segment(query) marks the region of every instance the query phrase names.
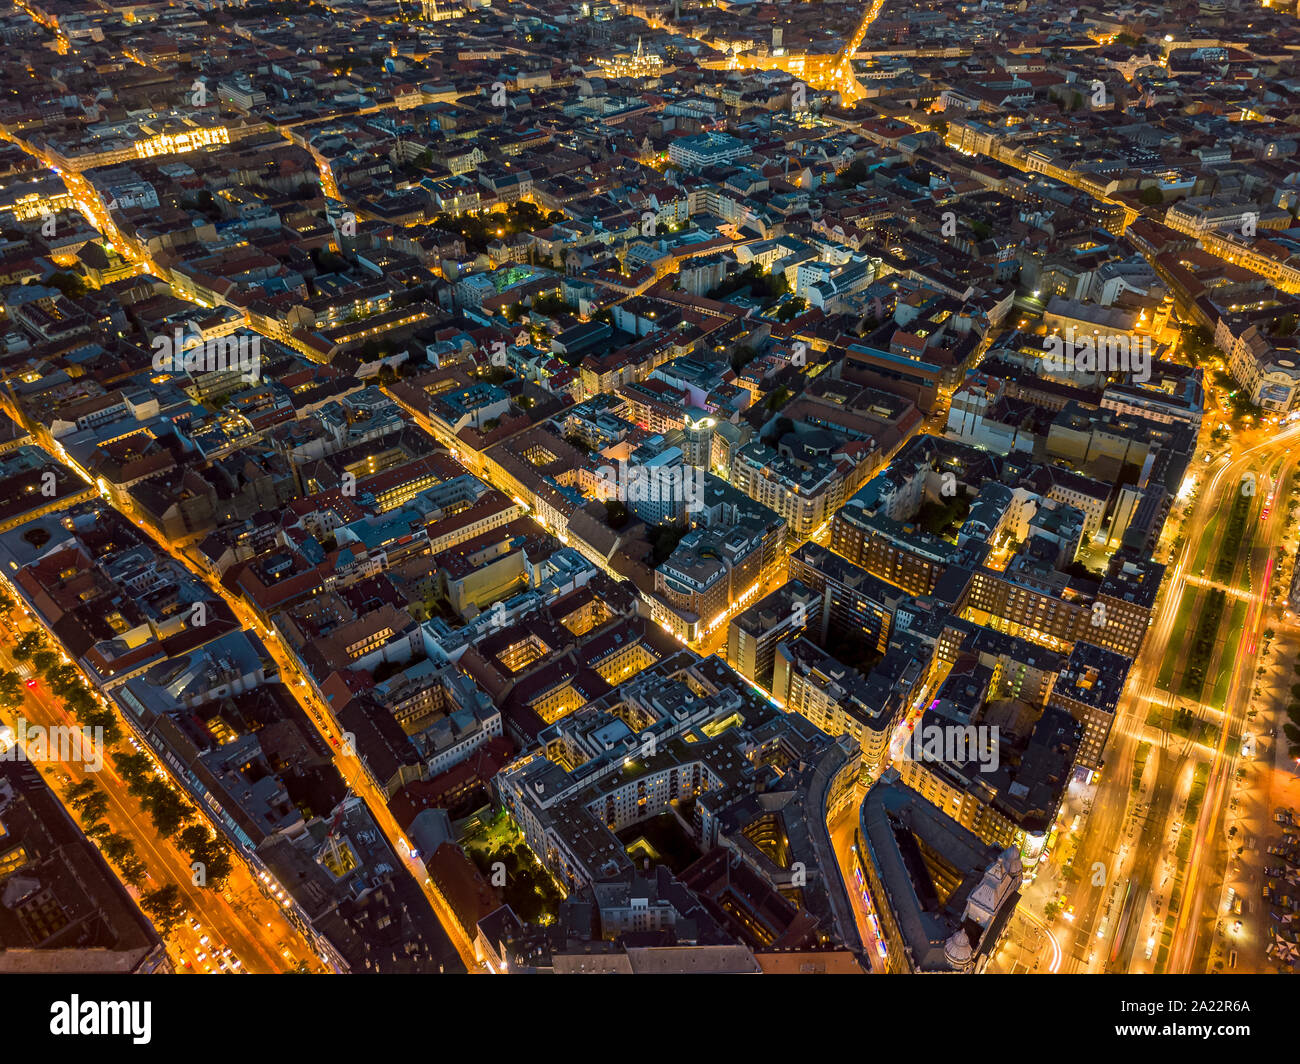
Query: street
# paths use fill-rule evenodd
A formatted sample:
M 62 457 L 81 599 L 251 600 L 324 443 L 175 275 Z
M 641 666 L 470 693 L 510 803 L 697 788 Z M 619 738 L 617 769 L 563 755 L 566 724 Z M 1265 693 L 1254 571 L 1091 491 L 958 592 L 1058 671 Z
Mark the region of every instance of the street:
M 1062 902 L 1074 920 L 1062 919 L 1063 971 L 1186 971 L 1203 969 L 1209 950 L 1197 943 L 1213 925 L 1222 881 L 1221 859 L 1226 848 L 1224 817 L 1239 756 L 1237 752 L 1267 621 L 1263 583 L 1281 527 L 1280 505 L 1260 527 L 1258 505 L 1252 507 L 1234 569 L 1250 588 L 1246 624 L 1236 633 L 1221 625 L 1207 676 L 1206 692 L 1213 692 L 1227 669 L 1226 698 L 1221 706 L 1212 705 L 1213 696 L 1188 711 L 1218 732 L 1214 745 L 1197 744 L 1148 719 L 1162 721 L 1175 704 L 1159 679 L 1164 668 L 1169 688 L 1177 689 L 1190 636 L 1177 623 L 1185 595 L 1205 595 L 1199 571 L 1216 540 L 1221 521 L 1241 492 L 1242 476 L 1269 469 L 1285 483 L 1296 463 L 1287 453 L 1300 435 L 1294 427 L 1249 446 L 1235 457 L 1198 472 L 1204 482 L 1183 526 L 1184 541 L 1172 560 L 1150 631 L 1134 667 L 1110 737 L 1104 770 L 1096 785 L 1069 880 L 1063 886 Z M 1186 862 L 1178 861 L 1177 852 L 1196 764 L 1204 765 L 1204 794 Z M 1112 941 L 1128 905 L 1124 942 Z M 1178 885 L 1178 914 L 1172 919 L 1168 913 Z M 1140 749 L 1144 753 L 1140 775 L 1134 783 Z M 1225 656 L 1225 643 L 1232 638 L 1235 652 Z M 1174 522 L 1171 518 L 1165 536 L 1172 538 Z M 1151 938 L 1156 940 L 1149 957 L 1145 948 Z M 1171 675 L 1166 665 L 1170 658 L 1176 663 Z M 1160 941 L 1168 929 L 1170 942 Z
M 197 953 L 228 947 L 250 973 L 288 972 L 302 959 L 320 965 L 311 948 L 276 905 L 257 888 L 252 874 L 238 858 L 222 892 L 193 885 L 191 858 L 170 841 L 159 836 L 149 817 L 106 755 L 98 773 L 78 760 L 62 762 L 48 760 L 37 763 L 48 784 L 59 794 L 87 779 L 105 795 L 109 804 L 105 820 L 113 832 L 128 838 L 151 871 L 144 887 L 145 893 L 172 882 L 180 891 L 189 917 L 198 921 L 204 930 L 197 932 L 184 922 L 164 940 L 176 971 L 203 973 L 205 962 L 197 959 Z M 41 680 L 26 689 L 21 716 L 31 724 L 47 727 L 79 727 L 75 720 Z M 0 632 L 0 666 L 14 670 L 18 664 L 10 655 L 15 638 L 6 631 Z M 268 947 L 268 942 L 287 942 L 289 957 Z M 4 720 L 14 727 L 20 712 L 4 712 Z M 200 945 L 199 938 L 205 934 L 213 941 Z M 17 621 L 21 616 L 16 609 L 11 616 Z M 28 622 L 19 631 L 36 627 Z

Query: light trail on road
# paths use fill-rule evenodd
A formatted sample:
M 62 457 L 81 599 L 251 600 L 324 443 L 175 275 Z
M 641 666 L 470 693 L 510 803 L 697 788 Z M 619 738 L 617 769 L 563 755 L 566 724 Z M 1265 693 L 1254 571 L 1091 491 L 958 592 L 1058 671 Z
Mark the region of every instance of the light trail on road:
M 1052 974 L 1057 974 L 1060 968 L 1063 954 L 1060 946 L 1054 934 L 1045 922 L 1034 914 L 1026 907 L 1016 909 L 1017 913 L 1025 918 L 1045 935 L 1051 947 L 1052 957 L 1048 971 Z

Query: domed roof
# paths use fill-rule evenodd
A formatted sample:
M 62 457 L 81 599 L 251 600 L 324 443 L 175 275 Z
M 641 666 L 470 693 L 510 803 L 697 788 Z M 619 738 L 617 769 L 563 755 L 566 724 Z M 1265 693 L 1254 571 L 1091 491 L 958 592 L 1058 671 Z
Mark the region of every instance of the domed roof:
M 944 951 L 945 957 L 953 967 L 962 967 L 970 961 L 973 951 L 968 937 L 964 929 L 959 929 L 945 942 Z

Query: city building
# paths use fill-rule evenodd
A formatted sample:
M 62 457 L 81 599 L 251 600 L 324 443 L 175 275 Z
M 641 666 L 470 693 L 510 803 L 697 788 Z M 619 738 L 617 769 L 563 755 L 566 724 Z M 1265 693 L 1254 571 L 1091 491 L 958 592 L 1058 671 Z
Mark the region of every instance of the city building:
M 1019 899 L 1023 871 L 1017 850 L 987 844 L 902 783 L 895 769 L 888 771 L 862 802 L 857 838 L 859 864 L 880 923 L 888 973 L 981 973 L 987 968 Z

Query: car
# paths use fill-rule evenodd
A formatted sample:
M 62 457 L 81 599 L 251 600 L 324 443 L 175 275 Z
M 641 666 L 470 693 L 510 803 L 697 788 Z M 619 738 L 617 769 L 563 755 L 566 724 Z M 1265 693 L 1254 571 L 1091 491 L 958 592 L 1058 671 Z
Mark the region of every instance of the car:
M 207 946 L 210 941 L 210 936 L 204 934 L 199 938 L 200 945 Z
M 208 954 L 203 951 L 197 951 L 196 954 L 196 961 L 202 963 L 208 959 Z
M 1241 932 L 1243 925 L 1243 921 L 1237 919 L 1233 926 L 1233 932 L 1237 934 Z
M 1235 949 L 1230 952 L 1228 959 L 1228 968 L 1235 968 L 1237 965 L 1238 954 Z

